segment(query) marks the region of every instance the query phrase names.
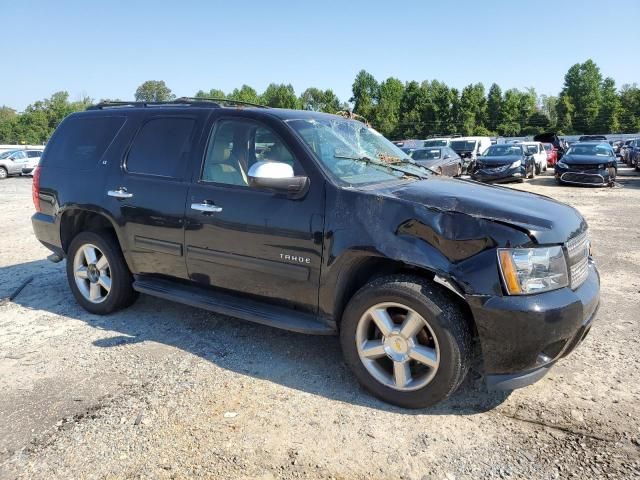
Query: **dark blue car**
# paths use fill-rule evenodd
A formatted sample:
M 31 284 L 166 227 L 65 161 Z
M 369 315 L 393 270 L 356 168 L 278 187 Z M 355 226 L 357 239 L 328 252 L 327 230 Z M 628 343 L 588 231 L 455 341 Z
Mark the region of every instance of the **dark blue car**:
M 601 186 L 608 185 L 615 180 L 617 173 L 617 160 L 614 152 L 611 146 L 605 142 L 578 142 L 570 147 L 563 158 L 555 165 L 555 176 L 558 183 L 594 186 Z
M 483 182 L 502 182 L 517 181 L 522 182 L 526 178 L 531 178 L 535 177 L 535 161 L 533 155 L 529 154 L 520 144 L 500 144 L 493 145 L 486 150 L 484 154 L 478 157 L 474 169 L 471 174 L 472 179 Z

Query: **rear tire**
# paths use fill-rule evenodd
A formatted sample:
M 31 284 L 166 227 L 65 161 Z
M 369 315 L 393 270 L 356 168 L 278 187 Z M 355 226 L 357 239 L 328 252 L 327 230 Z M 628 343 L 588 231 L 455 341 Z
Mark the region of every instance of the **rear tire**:
M 126 264 L 117 239 L 114 233 L 108 230 L 103 230 L 99 232 L 81 232 L 72 241 L 67 253 L 67 279 L 73 294 L 79 304 L 89 312 L 100 315 L 106 315 L 131 305 L 137 299 L 137 293 L 132 289 L 133 278 Z
M 375 396 L 388 403 L 407 408 L 421 408 L 433 405 L 443 400 L 453 393 L 464 380 L 471 363 L 472 341 L 471 329 L 464 312 L 454 294 L 420 277 L 404 275 L 395 275 L 377 279 L 362 287 L 351 299 L 344 312 L 340 329 L 340 339 L 345 361 L 363 387 Z M 385 334 L 379 324 L 384 325 Z

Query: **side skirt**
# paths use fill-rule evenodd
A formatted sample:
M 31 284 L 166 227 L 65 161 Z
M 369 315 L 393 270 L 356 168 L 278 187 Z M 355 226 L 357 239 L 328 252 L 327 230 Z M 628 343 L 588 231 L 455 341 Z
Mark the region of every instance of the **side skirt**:
M 285 307 L 273 305 L 255 300 L 194 285 L 189 285 L 158 278 L 140 275 L 135 277 L 133 288 L 139 292 L 229 316 L 273 327 L 300 333 L 320 335 L 334 335 L 338 332 L 335 327 L 318 319 L 316 315 L 289 309 Z

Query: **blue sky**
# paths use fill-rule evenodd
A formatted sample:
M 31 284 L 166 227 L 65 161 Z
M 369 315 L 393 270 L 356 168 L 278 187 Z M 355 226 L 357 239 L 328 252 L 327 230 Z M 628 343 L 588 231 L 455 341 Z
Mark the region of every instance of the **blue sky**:
M 486 89 L 494 80 L 504 88 L 533 86 L 539 94 L 556 94 L 561 88 L 564 74 L 572 64 L 592 58 L 604 74 L 613 77 L 618 85 L 640 81 L 640 0 L 515 2 L 511 1 L 486 1 L 408 2 L 331 0 L 301 1 L 131 1 L 20 1 L 0 0 L 0 16 L 4 28 L 0 45 L 0 103 L 22 110 L 29 103 L 66 89 L 74 100 L 86 94 L 94 98 L 132 98 L 137 85 L 148 79 L 164 80 L 178 96 L 194 94 L 198 89 L 220 88 L 226 92 L 246 82 L 260 92 L 271 82 L 291 83 L 299 94 L 307 87 L 332 88 L 343 101 L 349 98 L 354 77 L 360 69 L 366 69 L 380 80 L 392 75 L 403 81 L 437 79 L 459 88 L 469 83 L 484 82 Z

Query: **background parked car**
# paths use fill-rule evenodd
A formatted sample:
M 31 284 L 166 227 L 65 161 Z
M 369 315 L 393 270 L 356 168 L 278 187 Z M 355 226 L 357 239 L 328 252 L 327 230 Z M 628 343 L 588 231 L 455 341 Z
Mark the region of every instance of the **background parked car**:
M 522 182 L 526 178 L 534 178 L 536 169 L 534 155 L 526 151 L 524 145 L 519 144 L 499 144 L 493 145 L 487 149 L 485 153 L 478 158 L 471 176 L 475 180 L 485 182 L 499 182 L 518 181 Z
M 465 172 L 469 172 L 473 171 L 473 166 L 478 156 L 484 153 L 491 145 L 491 141 L 490 137 L 461 137 L 459 138 L 452 139 L 450 146 L 460 157 L 463 162 L 463 169 Z
M 635 139 L 630 139 L 625 141 L 621 147 L 621 159 L 623 163 L 628 164 L 629 164 L 629 156 L 631 145 Z
M 433 138 L 425 140 L 423 144 L 423 147 L 427 148 L 434 147 L 450 147 L 452 139 L 448 137 L 443 137 L 439 138 Z
M 547 171 L 548 164 L 547 161 L 547 154 L 541 142 L 521 142 L 522 145 L 526 152 L 532 154 L 534 158 L 536 170 L 535 173 L 539 174 L 544 171 Z
M 419 165 L 424 166 L 444 176 L 460 176 L 462 173 L 462 160 L 456 152 L 449 147 L 443 146 L 444 147 L 426 148 L 415 149 L 410 155 Z
M 534 136 L 533 140 L 538 142 L 547 143 L 551 143 L 556 150 L 556 154 L 557 160 L 561 159 L 565 151 L 567 145 L 565 143 L 555 132 L 548 132 L 540 134 Z
M 12 150 L 0 154 L 0 180 L 12 175 L 19 175 L 22 173 L 22 169 L 27 163 L 29 159 L 39 158 L 43 152 L 39 150 Z
M 584 135 L 579 137 L 578 142 L 596 141 L 601 142 L 606 142 L 607 140 L 606 136 L 602 135 Z
M 558 150 L 550 143 L 542 143 L 544 149 L 547 155 L 547 165 L 549 166 L 553 166 L 557 163 L 558 157 Z
M 627 165 L 634 167 L 638 171 L 640 168 L 640 138 L 635 138 L 637 139 L 632 140 L 628 147 L 627 152 Z
M 611 146 L 605 142 L 578 142 L 570 147 L 561 161 L 558 162 L 555 168 L 555 176 L 558 183 L 576 184 L 580 185 L 601 186 L 607 185 L 614 181 L 617 175 L 617 160 Z
M 21 172 L 24 175 L 33 175 L 34 170 L 38 165 L 43 151 L 34 150 L 32 151 L 27 151 L 27 161 L 23 165 Z

